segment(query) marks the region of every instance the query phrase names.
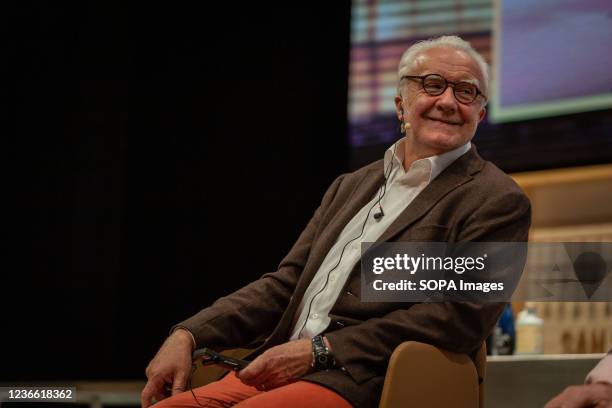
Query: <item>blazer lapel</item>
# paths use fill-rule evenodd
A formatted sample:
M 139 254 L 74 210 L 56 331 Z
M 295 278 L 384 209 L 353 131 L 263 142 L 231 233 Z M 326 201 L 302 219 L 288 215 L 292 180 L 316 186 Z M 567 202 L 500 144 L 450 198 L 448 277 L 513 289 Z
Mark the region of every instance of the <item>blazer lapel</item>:
M 308 285 L 316 273 L 327 254 L 336 241 L 343 229 L 349 222 L 372 198 L 376 192 L 381 186 L 384 179 L 382 166 L 370 169 L 356 185 L 351 193 L 344 198 L 345 202 L 340 210 L 334 214 L 327 215 L 332 219 L 325 218 L 321 221 L 327 225 L 317 239 L 317 243 L 312 249 L 311 260 L 308 264 L 308 268 L 304 272 L 301 281 L 302 287 L 296 288 L 296 295 L 301 295 Z
M 273 344 L 289 336 L 289 331 L 295 324 L 297 317 L 295 312 L 307 288 L 327 254 L 348 222 L 370 201 L 384 180 L 382 160 L 381 165 L 368 170 L 361 180 L 355 185 L 350 194 L 343 198 L 345 202 L 341 209 L 334 214 L 324 216 L 322 222 L 327 225 L 316 239 L 318 243 L 312 249 L 311 258 L 307 264 L 293 294 L 294 300 L 287 309 L 278 325 L 266 343 Z M 422 216 L 443 197 L 451 191 L 472 179 L 471 175 L 479 171 L 484 163 L 478 155 L 474 145 L 472 149 L 455 161 L 424 189 L 390 226 L 376 242 L 381 242 L 392 239 L 396 234 L 408 227 Z M 360 262 L 356 263 L 353 273 L 359 268 Z M 348 278 L 345 287 L 351 282 Z M 336 303 L 343 297 L 339 296 Z
M 371 169 L 355 185 L 349 194 L 343 197 L 345 201 L 340 210 L 323 218 L 322 222 L 327 225 L 316 239 L 317 243 L 312 249 L 311 257 L 305 268 L 292 296 L 295 300 L 289 305 L 280 322 L 269 339 L 287 338 L 291 329 L 295 324 L 298 317 L 295 312 L 307 288 L 317 272 L 324 259 L 344 228 L 360 209 L 368 203 L 382 184 L 384 177 L 381 165 Z
M 407 228 L 423 216 L 438 202 L 446 195 L 455 189 L 473 179 L 472 175 L 480 170 L 483 164 L 482 160 L 477 153 L 474 145 L 466 154 L 465 154 L 452 163 L 417 196 L 396 219 L 379 238 L 376 242 L 383 242 L 391 240 L 396 235 Z

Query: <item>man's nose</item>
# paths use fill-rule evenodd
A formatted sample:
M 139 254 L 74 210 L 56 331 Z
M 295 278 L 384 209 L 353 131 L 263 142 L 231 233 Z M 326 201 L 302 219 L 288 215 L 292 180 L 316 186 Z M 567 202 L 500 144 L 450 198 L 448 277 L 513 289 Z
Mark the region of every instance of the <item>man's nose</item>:
M 452 112 L 457 110 L 457 103 L 452 87 L 448 86 L 442 94 L 437 97 L 436 106 L 441 110 L 445 112 Z

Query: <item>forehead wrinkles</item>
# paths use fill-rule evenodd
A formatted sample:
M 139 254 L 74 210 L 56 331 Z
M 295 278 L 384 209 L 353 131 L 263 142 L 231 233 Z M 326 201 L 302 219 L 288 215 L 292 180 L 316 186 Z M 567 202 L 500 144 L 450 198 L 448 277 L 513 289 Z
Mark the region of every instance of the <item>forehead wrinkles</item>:
M 482 81 L 479 67 L 474 60 L 462 51 L 439 48 L 440 49 L 430 49 L 423 52 L 415 58 L 411 71 L 411 75 L 417 75 L 438 74 L 453 82 L 462 81 L 472 83 L 481 87 Z

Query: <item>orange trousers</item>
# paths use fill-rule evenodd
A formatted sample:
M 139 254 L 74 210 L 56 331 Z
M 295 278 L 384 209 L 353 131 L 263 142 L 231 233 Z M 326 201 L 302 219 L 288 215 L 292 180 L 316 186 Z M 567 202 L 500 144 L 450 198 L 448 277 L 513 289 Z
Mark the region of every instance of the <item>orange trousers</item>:
M 243 384 L 234 373 L 230 373 L 220 380 L 195 389 L 181 393 L 165 399 L 155 404 L 152 408 L 225 408 L 229 407 L 244 408 L 308 408 L 312 407 L 323 408 L 352 408 L 351 404 L 340 395 L 327 388 L 317 384 L 305 381 L 299 381 L 268 391 L 261 391 L 253 387 Z

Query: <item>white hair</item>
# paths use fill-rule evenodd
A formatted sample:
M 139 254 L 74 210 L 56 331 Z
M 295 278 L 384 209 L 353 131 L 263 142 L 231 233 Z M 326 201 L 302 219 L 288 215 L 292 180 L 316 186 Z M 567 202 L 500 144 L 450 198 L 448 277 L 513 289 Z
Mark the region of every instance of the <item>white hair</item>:
M 477 64 L 481 72 L 484 82 L 482 85 L 484 94 L 487 94 L 488 90 L 489 72 L 489 66 L 485 60 L 468 42 L 457 36 L 442 36 L 418 42 L 409 47 L 403 54 L 400 60 L 398 68 L 398 95 L 400 90 L 399 84 L 403 76 L 409 75 L 417 56 L 428 49 L 437 48 L 451 48 L 463 51 L 469 55 Z

